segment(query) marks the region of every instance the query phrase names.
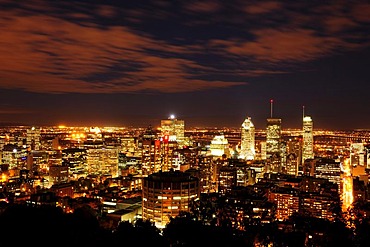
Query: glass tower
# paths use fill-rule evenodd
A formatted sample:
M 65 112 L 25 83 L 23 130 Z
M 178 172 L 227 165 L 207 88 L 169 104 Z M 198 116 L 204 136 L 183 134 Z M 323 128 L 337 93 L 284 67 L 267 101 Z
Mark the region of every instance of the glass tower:
M 266 141 L 266 150 L 267 158 L 269 158 L 274 154 L 280 154 L 280 149 L 281 129 L 281 119 L 279 118 L 268 118 L 267 120 Z
M 303 164 L 306 159 L 312 159 L 314 158 L 313 145 L 313 122 L 311 117 L 309 116 L 304 116 L 303 119 L 303 137 L 302 156 L 302 162 Z
M 249 117 L 245 119 L 246 120 L 242 123 L 241 130 L 241 148 L 239 156 L 239 158 L 247 160 L 253 160 L 255 156 L 255 128 L 253 123 L 252 122 L 250 117 Z

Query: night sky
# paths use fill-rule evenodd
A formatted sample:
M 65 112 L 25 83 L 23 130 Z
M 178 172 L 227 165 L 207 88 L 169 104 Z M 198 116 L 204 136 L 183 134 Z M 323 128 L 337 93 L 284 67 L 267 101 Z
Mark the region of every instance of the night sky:
M 112 1 L 26 1 L 0 0 L 0 122 L 36 125 L 99 126 L 159 126 L 161 120 L 174 113 L 179 119 L 184 119 L 186 127 L 196 126 L 239 127 L 247 115 L 251 117 L 257 129 L 264 129 L 270 113 L 270 99 L 274 99 L 273 116 L 282 118 L 282 128 L 301 128 L 303 104 L 306 114 L 313 118 L 314 128 L 327 129 L 349 129 L 370 128 L 370 4 L 365 1 L 280 1 L 161 1 Z

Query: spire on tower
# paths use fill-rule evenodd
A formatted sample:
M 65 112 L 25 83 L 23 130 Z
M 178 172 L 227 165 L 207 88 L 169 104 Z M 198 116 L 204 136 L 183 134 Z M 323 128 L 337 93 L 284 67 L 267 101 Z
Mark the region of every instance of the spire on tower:
M 270 118 L 272 118 L 273 114 L 273 99 L 271 99 L 270 102 Z

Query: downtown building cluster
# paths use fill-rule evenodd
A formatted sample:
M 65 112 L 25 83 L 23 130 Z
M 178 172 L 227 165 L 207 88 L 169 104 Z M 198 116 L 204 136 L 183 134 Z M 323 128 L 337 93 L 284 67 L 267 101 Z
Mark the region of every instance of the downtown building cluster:
M 370 163 L 369 148 L 366 142 L 347 133 L 315 132 L 312 118 L 303 114 L 301 130 L 283 130 L 283 120 L 270 115 L 264 128 L 256 129 L 250 116 L 246 117 L 239 129 L 205 129 L 199 128 L 185 129 L 185 121 L 172 116 L 162 120 L 159 128 L 79 127 L 33 127 L 23 126 L 3 128 L 0 141 L 1 157 L 1 200 L 7 203 L 22 203 L 32 206 L 53 205 L 69 214 L 82 205 L 87 205 L 97 211 L 105 227 L 114 228 L 121 221 L 134 221 L 139 218 L 152 221 L 158 228 L 163 228 L 174 218 L 185 212 L 191 213 L 205 224 L 230 227 L 234 229 L 245 230 L 251 225 L 280 222 L 283 228 L 293 215 L 303 215 L 333 221 L 350 205 L 343 203 L 342 196 L 344 192 L 352 196 L 350 203 L 360 200 L 369 201 L 368 174 Z M 343 185 L 343 172 L 345 163 L 350 168 L 350 184 Z

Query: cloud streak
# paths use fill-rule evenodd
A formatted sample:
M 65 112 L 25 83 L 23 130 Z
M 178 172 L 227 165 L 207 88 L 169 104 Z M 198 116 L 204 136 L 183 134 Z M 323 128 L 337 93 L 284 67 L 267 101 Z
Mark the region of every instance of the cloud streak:
M 0 87 L 39 93 L 149 93 L 157 92 L 172 93 L 189 92 L 243 86 L 252 77 L 275 74 L 286 73 L 285 64 L 296 64 L 303 63 L 344 51 L 358 50 L 369 45 L 369 36 L 361 30 L 367 30 L 370 22 L 370 4 L 338 5 L 322 4 L 306 6 L 302 3 L 289 4 L 284 2 L 260 1 L 246 4 L 238 1 L 233 1 L 227 4 L 221 2 L 195 1 L 180 5 L 182 9 L 178 10 L 168 3 L 162 1 L 145 8 L 141 3 L 130 8 L 118 5 L 95 5 L 77 1 L 73 7 L 64 3 L 54 3 L 39 1 L 18 4 L 4 1 L 0 13 Z M 175 14 L 186 13 L 187 17 L 199 17 L 187 22 Z M 147 14 L 152 12 L 157 14 L 151 16 Z
M 315 59 L 322 56 L 329 54 L 337 48 L 342 47 L 349 47 L 352 46 L 339 39 L 332 37 L 322 37 L 315 35 L 314 31 L 305 29 L 287 30 L 266 29 L 253 32 L 255 36 L 255 40 L 246 42 L 242 41 L 228 41 L 216 40 L 211 43 L 212 45 L 224 47 L 228 52 L 240 56 L 249 56 L 259 61 L 265 61 L 274 63 L 283 62 L 291 62 L 296 61 L 303 62 Z
M 179 54 L 186 53 L 186 49 L 180 46 L 171 45 L 163 41 L 156 40 L 147 35 L 137 33 L 125 26 L 115 26 L 104 28 L 91 23 L 87 26 L 70 22 L 56 17 L 36 14 L 28 15 L 21 15 L 15 11 L 2 13 L 1 28 L 2 37 L 0 41 L 0 86 L 9 89 L 19 89 L 32 92 L 53 93 L 115 93 L 147 91 L 152 92 L 188 92 L 216 88 L 223 88 L 243 84 L 239 82 L 230 82 L 215 80 L 202 80 L 193 77 L 189 70 L 209 71 L 211 68 L 204 67 L 189 59 L 179 58 Z M 105 7 L 100 14 L 105 15 L 113 10 Z M 115 78 L 111 79 L 109 75 L 115 73 Z M 169 54 L 163 58 L 162 53 Z

